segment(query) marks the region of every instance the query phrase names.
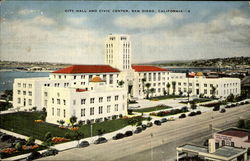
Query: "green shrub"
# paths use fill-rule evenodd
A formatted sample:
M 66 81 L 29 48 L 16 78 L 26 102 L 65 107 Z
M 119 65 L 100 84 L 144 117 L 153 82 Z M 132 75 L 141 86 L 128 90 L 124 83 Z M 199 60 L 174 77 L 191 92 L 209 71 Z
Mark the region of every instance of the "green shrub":
M 15 149 L 19 151 L 22 151 L 22 144 L 23 143 L 19 142 L 15 145 Z
M 35 140 L 33 136 L 32 136 L 28 138 L 27 141 L 26 145 L 31 145 L 35 143 Z

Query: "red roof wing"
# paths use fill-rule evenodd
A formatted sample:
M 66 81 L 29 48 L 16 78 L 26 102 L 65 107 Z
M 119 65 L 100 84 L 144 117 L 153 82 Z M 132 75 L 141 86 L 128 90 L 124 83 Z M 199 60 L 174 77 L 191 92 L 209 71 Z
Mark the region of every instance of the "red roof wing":
M 142 72 L 157 71 L 169 71 L 167 70 L 166 69 L 154 66 L 150 66 L 140 65 L 132 65 L 132 68 L 137 72 Z
M 75 65 L 68 67 L 52 72 L 53 73 L 60 73 L 69 74 L 86 73 L 107 73 L 120 72 L 119 70 L 112 67 L 108 65 Z

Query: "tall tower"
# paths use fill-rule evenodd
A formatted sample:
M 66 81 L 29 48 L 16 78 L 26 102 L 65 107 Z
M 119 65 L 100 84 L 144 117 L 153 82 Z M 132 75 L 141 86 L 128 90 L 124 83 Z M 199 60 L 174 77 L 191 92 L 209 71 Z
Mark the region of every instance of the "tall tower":
M 122 71 L 131 69 L 131 44 L 130 39 L 128 35 L 115 35 L 109 34 L 105 42 L 105 64 L 107 64 Z

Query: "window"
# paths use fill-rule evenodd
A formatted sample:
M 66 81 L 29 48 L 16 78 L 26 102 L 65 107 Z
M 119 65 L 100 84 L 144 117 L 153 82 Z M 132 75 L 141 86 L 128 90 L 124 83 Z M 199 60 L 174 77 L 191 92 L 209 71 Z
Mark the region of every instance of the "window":
M 17 92 L 20 96 L 21 92 L 20 89 L 19 91 L 18 89 Z
M 85 116 L 85 108 L 83 109 L 81 109 L 81 117 Z
M 117 101 L 119 97 L 118 95 L 116 96 L 115 97 L 115 101 Z
M 81 105 L 85 104 L 86 99 L 81 99 Z
M 207 89 L 205 89 L 204 92 L 204 94 L 207 94 Z
M 111 113 L 110 112 L 111 105 L 108 105 L 107 108 L 107 113 Z
M 189 86 L 192 86 L 192 83 L 189 83 Z
M 48 96 L 48 92 L 44 92 L 44 96 L 47 97 Z
M 76 105 L 76 100 L 73 100 L 73 105 Z
M 54 98 L 52 98 L 52 102 L 54 105 Z
M 110 77 L 109 84 L 113 84 L 113 75 L 110 75 Z
M 65 80 L 66 79 L 66 75 L 64 75 Z
M 60 104 L 60 99 L 57 99 L 57 104 Z
M 199 83 L 196 83 L 196 86 L 199 87 Z
M 103 106 L 99 106 L 99 114 L 102 114 L 103 112 Z
M 181 82 L 178 82 L 178 85 L 181 85 Z
M 118 104 L 115 104 L 115 111 L 118 111 Z
M 110 102 L 111 100 L 111 96 L 108 96 L 107 98 L 107 102 Z
M 103 102 L 103 97 L 99 97 L 99 103 Z
M 63 104 L 66 105 L 66 100 L 63 100 Z
M 18 83 L 18 87 L 21 87 L 21 83 Z
M 44 100 L 44 106 L 48 106 L 47 105 L 48 100 Z
M 59 79 L 61 79 L 61 75 L 59 75 Z
M 66 115 L 66 110 L 64 109 L 63 111 L 64 115 L 63 113 L 65 119 Z
M 59 118 L 60 114 L 60 110 L 61 109 L 57 108 L 57 115 Z
M 231 142 L 231 146 L 234 147 L 234 142 Z
M 18 98 L 17 101 L 20 105 L 21 102 L 21 98 Z
M 222 146 L 225 146 L 225 140 L 222 140 Z
M 28 87 L 31 88 L 32 88 L 32 84 L 28 84 Z
M 29 96 L 32 96 L 32 92 L 30 91 L 28 92 Z
M 90 98 L 90 102 L 91 104 L 94 103 L 94 98 Z
M 26 83 L 23 83 L 23 88 L 26 88 Z
M 57 96 L 58 97 L 60 97 L 60 93 L 58 91 Z
M 23 95 L 26 95 L 26 91 L 23 91 Z
M 76 79 L 76 76 L 74 76 L 74 79 Z
M 28 102 L 31 107 L 32 104 L 32 100 L 30 99 L 29 98 Z
M 94 115 L 94 107 L 91 107 L 90 110 L 90 115 Z
M 207 87 L 207 84 L 204 84 L 204 87 Z
M 52 116 L 54 116 L 54 108 L 52 108 Z

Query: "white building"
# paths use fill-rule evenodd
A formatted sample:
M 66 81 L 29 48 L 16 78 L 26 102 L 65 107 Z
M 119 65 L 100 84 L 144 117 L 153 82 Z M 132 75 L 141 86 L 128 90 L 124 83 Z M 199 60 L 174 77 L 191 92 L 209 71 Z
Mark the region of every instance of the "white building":
M 174 90 L 177 95 L 180 91 L 187 96 L 188 88 L 192 95 L 198 95 L 202 93 L 206 96 L 212 96 L 211 89 L 212 85 L 216 88 L 215 97 L 225 97 L 232 93 L 236 95 L 240 94 L 240 79 L 234 78 L 207 78 L 200 75 L 193 78 L 187 78 L 185 73 L 172 73 L 165 69 L 156 66 L 136 65 L 131 65 L 131 44 L 129 36 L 125 35 L 109 35 L 105 42 L 105 65 L 75 65 L 52 72 L 48 78 L 31 78 L 15 79 L 13 87 L 13 104 L 15 108 L 19 107 L 23 109 L 30 109 L 36 106 L 40 111 L 43 107 L 47 108 L 48 114 L 47 121 L 53 123 L 61 119 L 65 120 L 74 115 L 82 121 L 99 119 L 102 120 L 106 117 L 110 118 L 114 115 L 125 115 L 127 111 L 127 98 L 131 98 L 138 99 L 145 98 L 150 90 L 150 96 L 160 96 L 170 92 L 171 95 Z M 101 81 L 97 83 L 92 81 L 95 78 Z M 86 104 L 80 102 L 85 100 Z M 167 84 L 171 84 L 168 89 Z M 98 100 L 102 98 L 102 103 Z M 176 82 L 174 86 L 172 82 Z

